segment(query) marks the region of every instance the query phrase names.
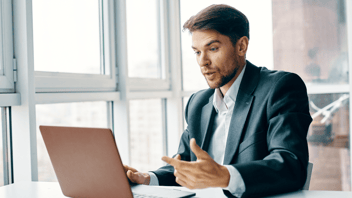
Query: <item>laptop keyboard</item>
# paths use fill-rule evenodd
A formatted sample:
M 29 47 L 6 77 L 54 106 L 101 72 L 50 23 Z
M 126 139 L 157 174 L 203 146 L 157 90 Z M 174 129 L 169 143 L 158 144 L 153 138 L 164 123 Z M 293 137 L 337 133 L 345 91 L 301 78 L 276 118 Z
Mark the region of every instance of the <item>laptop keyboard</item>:
M 133 193 L 133 197 L 136 198 L 163 198 L 161 197 L 152 195 L 148 195 L 144 194 Z
M 190 197 L 195 195 L 195 193 L 194 192 L 190 192 L 177 189 L 167 188 L 157 186 L 139 185 L 135 185 L 131 187 L 132 195 L 133 193 L 134 198 L 150 197 L 151 198 L 159 198 L 159 197 L 163 198 L 167 197 L 168 198 L 173 198 Z

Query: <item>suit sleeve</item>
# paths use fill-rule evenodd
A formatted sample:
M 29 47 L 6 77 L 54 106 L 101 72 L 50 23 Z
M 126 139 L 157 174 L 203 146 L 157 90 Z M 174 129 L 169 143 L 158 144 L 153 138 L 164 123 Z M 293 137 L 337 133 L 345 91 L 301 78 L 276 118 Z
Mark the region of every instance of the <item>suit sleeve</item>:
M 174 167 L 168 164 L 154 171 L 151 171 L 157 176 L 159 183 L 160 186 L 181 186 L 174 180 L 176 179 L 174 175 Z M 191 161 L 191 152 L 189 142 L 190 142 L 188 129 L 186 129 L 183 133 L 180 140 L 178 151 L 173 157 L 174 157 L 178 154 L 180 155 L 182 160 L 187 161 Z M 188 110 L 191 102 L 193 98 L 194 94 L 189 98 L 189 99 L 185 109 L 185 115 L 186 123 L 188 120 Z
M 266 139 L 268 154 L 264 159 L 250 162 L 232 165 L 240 172 L 246 186 L 246 190 L 242 197 L 252 197 L 263 196 L 272 194 L 292 191 L 301 189 L 305 182 L 307 173 L 308 155 L 307 134 L 308 128 L 312 120 L 309 111 L 308 98 L 306 88 L 300 77 L 294 74 L 288 73 L 281 77 L 272 87 L 269 93 L 266 106 L 267 124 L 267 130 Z

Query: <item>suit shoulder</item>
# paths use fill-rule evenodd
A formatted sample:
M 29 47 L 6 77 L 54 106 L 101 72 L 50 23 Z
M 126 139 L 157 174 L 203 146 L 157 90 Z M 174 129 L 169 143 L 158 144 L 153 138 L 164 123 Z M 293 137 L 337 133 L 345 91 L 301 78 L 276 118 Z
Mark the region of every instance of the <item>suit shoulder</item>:
M 203 89 L 205 90 L 201 90 L 193 94 L 190 99 L 191 100 L 199 104 L 203 104 L 208 103 L 210 98 L 214 93 L 214 89 Z
M 303 81 L 300 77 L 300 76 L 294 73 L 285 71 L 277 70 L 270 70 L 264 67 L 259 67 L 260 71 L 260 80 L 267 83 L 270 82 L 276 84 L 274 83 L 281 82 L 288 82 L 292 81 L 297 83 L 298 82 L 304 83 L 303 82 Z

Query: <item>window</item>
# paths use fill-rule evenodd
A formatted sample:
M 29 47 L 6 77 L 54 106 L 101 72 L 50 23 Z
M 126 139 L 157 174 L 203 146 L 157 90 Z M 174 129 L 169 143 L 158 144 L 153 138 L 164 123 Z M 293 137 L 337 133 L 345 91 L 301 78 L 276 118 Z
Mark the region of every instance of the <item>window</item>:
M 155 170 L 164 164 L 160 158 L 164 155 L 163 150 L 163 138 L 162 131 L 163 127 L 162 110 L 162 104 L 161 99 L 146 99 L 144 100 L 130 100 L 130 132 L 131 130 L 130 139 L 130 147 L 131 151 L 130 155 L 131 161 L 131 166 L 135 168 L 140 171 L 144 172 L 148 171 Z
M 0 93 L 9 92 L 14 92 L 13 59 L 12 26 L 12 12 L 11 1 L 0 1 Z
M 57 72 L 78 73 L 101 74 L 100 53 L 100 20 L 99 5 L 98 1 L 86 1 L 82 0 L 70 1 L 55 1 L 33 0 L 33 21 L 34 39 L 34 67 L 36 71 L 46 71 Z
M 289 1 L 284 2 L 273 0 L 273 27 L 275 40 L 274 41 L 274 59 L 275 69 L 285 70 L 294 72 L 300 75 L 303 80 L 309 85 L 348 84 L 348 57 L 346 23 L 344 1 L 322 1 L 324 0 L 314 1 L 299 2 Z
M 159 2 L 156 0 L 149 1 L 137 0 L 130 0 L 126 1 L 127 15 L 127 24 L 128 60 L 129 70 L 128 72 L 130 77 L 149 78 L 162 78 L 160 59 L 160 44 L 159 21 Z
M 0 76 L 3 76 L 4 74 L 4 66 L 2 63 L 0 66 Z M 3 58 L 0 59 L 1 61 Z
M 310 161 L 314 164 L 310 186 L 310 190 L 325 190 L 350 191 L 350 159 L 349 138 L 350 134 L 349 119 L 349 71 L 345 8 L 345 1 L 317 0 L 319 1 L 297 1 L 291 0 L 285 1 L 273 0 L 272 6 L 273 16 L 273 33 L 274 69 L 284 70 L 297 73 L 305 82 L 307 86 L 309 95 L 311 116 L 312 115 L 314 119 L 309 129 L 308 136 Z
M 110 8 L 114 2 L 107 0 L 96 1 L 96 0 L 58 1 L 33 0 L 33 24 L 34 68 L 36 71 L 36 92 L 44 92 L 90 91 L 116 91 L 114 53 L 113 40 L 113 13 Z
M 2 114 L 4 108 L 2 107 L 0 107 L 1 114 L 0 115 L 0 132 L 1 130 L 0 139 L 0 186 L 3 186 L 4 184 L 4 178 L 5 174 L 4 167 L 5 162 L 3 152 L 4 154 L 5 149 L 5 145 L 3 143 L 3 134 L 6 133 L 6 129 L 4 132 L 4 118 L 5 120 L 3 113 Z
M 8 129 L 8 112 L 9 114 L 8 108 L 4 107 L 0 107 L 0 186 L 6 185 L 10 184 L 11 163 L 10 162 L 10 151 L 9 138 L 10 140 Z
M 62 126 L 83 127 L 110 128 L 109 123 L 111 123 L 111 118 L 108 117 L 110 110 L 110 102 L 79 102 L 75 103 L 64 103 L 40 105 L 36 105 L 37 125 L 37 146 L 38 168 L 38 181 L 57 181 L 52 165 L 50 160 L 43 140 L 40 133 L 39 128 L 40 125 Z
M 311 102 L 311 113 L 314 119 L 310 126 L 307 138 L 308 139 L 309 153 L 309 159 L 314 165 L 309 189 L 320 190 L 349 191 L 350 187 L 350 170 L 349 139 L 349 111 L 348 94 L 341 94 L 312 94 L 308 96 Z M 319 110 L 331 104 L 334 104 L 331 108 L 319 114 Z
M 167 2 L 156 0 L 149 1 L 137 0 L 126 1 L 126 21 L 127 37 L 128 73 L 130 86 L 132 91 L 151 90 L 168 90 L 170 87 L 169 82 L 168 63 L 167 54 L 169 49 L 166 48 L 168 41 L 168 31 L 165 17 L 166 15 L 166 9 L 165 9 Z

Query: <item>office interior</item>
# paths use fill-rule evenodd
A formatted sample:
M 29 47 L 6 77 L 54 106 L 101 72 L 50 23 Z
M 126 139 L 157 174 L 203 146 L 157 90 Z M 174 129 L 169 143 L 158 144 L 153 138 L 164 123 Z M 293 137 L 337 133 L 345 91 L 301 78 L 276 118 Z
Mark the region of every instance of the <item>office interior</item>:
M 351 191 L 351 140 L 350 95 L 352 91 L 349 59 L 352 60 L 352 0 L 191 0 L 0 0 L 0 182 L 0 186 L 23 181 L 57 181 L 56 177 L 39 130 L 39 125 L 111 128 L 114 134 L 123 162 L 141 171 L 154 170 L 163 165 L 161 159 L 163 155 L 171 156 L 177 152 L 179 138 L 186 126 L 183 113 L 189 97 L 196 91 L 207 88 L 206 82 L 201 74 L 192 49 L 190 32 L 182 31 L 182 25 L 188 18 L 209 5 L 221 3 L 230 5 L 240 10 L 248 17 L 250 24 L 250 38 L 247 59 L 255 65 L 297 73 L 306 84 L 310 102 L 310 110 L 313 120 L 308 132 L 309 160 L 314 165 L 309 190 Z

